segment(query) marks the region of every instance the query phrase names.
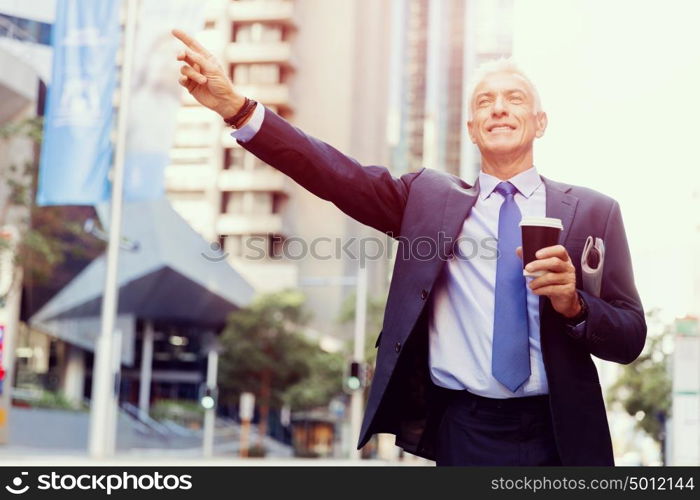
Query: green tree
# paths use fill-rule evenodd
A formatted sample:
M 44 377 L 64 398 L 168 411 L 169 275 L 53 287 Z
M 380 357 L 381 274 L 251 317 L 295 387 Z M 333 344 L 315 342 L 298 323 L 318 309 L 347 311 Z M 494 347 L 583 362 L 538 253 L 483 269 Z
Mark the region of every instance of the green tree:
M 266 434 L 269 410 L 287 404 L 296 410 L 327 404 L 333 396 L 342 390 L 342 371 L 343 361 L 341 356 L 322 351 L 316 342 L 309 340 L 303 332 L 311 314 L 304 309 L 304 295 L 297 291 L 286 290 L 260 296 L 249 306 L 231 314 L 221 338 L 222 346 L 221 364 L 219 377 L 222 399 L 235 403 L 242 392 L 253 392 L 256 396 L 260 411 L 259 435 L 261 439 Z
M 665 433 L 664 424 L 671 412 L 672 398 L 672 382 L 669 370 L 669 356 L 664 346 L 668 341 L 671 334 L 671 329 L 668 325 L 662 326 L 656 332 L 654 326 L 659 323 L 658 310 L 652 310 L 646 314 L 647 322 L 650 326 L 646 344 L 641 354 L 634 362 L 623 366 L 620 376 L 607 392 L 607 401 L 609 405 L 620 404 L 626 412 L 636 418 L 636 426 L 657 441 L 661 447 L 663 460 L 665 447 Z

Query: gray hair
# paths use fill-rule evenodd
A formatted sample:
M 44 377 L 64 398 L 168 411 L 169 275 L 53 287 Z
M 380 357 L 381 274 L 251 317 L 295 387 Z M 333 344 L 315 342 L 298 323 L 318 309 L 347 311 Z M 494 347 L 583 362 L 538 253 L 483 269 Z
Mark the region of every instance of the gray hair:
M 518 75 L 524 79 L 529 85 L 532 91 L 535 102 L 535 112 L 541 112 L 542 108 L 538 90 L 529 78 L 516 63 L 512 57 L 507 58 L 502 57 L 498 59 L 486 61 L 479 65 L 470 79 L 467 88 L 467 102 L 468 116 L 471 121 L 473 114 L 473 99 L 475 90 L 484 78 L 490 74 L 504 72 Z

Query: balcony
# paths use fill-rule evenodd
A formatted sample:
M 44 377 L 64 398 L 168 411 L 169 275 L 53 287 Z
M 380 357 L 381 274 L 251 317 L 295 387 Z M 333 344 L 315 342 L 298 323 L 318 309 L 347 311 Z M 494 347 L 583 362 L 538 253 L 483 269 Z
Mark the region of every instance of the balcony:
M 292 52 L 290 42 L 281 42 L 233 42 L 229 43 L 226 49 L 226 60 L 230 63 L 274 63 L 292 65 Z
M 268 0 L 266 1 L 237 1 L 229 3 L 229 16 L 232 21 L 237 22 L 273 22 L 293 25 L 294 21 L 293 16 L 294 6 L 292 1 L 284 0 Z
M 208 163 L 213 163 L 214 160 L 211 148 L 171 148 L 170 155 L 171 163 L 175 165 L 200 165 Z
M 265 169 L 245 170 L 226 170 L 220 172 L 218 186 L 221 191 L 254 191 L 283 192 L 287 191 L 288 179 L 281 173 L 269 167 Z
M 205 165 L 169 165 L 165 171 L 165 182 L 167 191 L 204 191 L 212 186 L 212 175 L 213 169 Z
M 178 108 L 176 118 L 179 123 L 200 123 L 213 124 L 218 121 L 219 117 L 216 113 L 195 102 L 198 106 L 188 107 L 182 107 Z
M 182 130 L 176 130 L 173 143 L 173 148 L 196 148 L 200 149 L 212 146 L 212 144 L 216 139 L 216 135 L 213 135 L 213 132 L 207 129 L 195 130 L 184 129 Z
M 283 234 L 282 227 L 282 219 L 281 215 L 273 214 L 221 214 L 218 218 L 216 226 L 217 234 L 228 235 L 263 234 L 269 233 L 278 234 Z

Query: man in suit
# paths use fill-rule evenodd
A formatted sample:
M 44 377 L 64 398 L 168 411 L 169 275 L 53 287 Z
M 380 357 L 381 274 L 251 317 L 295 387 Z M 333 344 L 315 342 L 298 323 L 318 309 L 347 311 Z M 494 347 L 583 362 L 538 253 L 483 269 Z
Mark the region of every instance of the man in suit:
M 544 134 L 548 121 L 534 86 L 510 60 L 493 63 L 480 71 L 470 91 L 468 133 L 481 152 L 481 169 L 474 185 L 444 172 L 425 168 L 395 178 L 384 166 L 363 166 L 327 144 L 302 132 L 269 110 L 239 95 L 213 56 L 190 36 L 176 30 L 172 33 L 187 46 L 177 58 L 184 62 L 180 83 L 202 104 L 214 110 L 237 130 L 232 133 L 241 146 L 358 221 L 395 237 L 399 243 L 382 329 L 377 340 L 377 362 L 358 445 L 362 448 L 374 433 L 392 433 L 403 450 L 435 461 L 440 465 L 614 465 L 611 441 L 599 380 L 591 356 L 619 363 L 630 363 L 640 354 L 646 339 L 646 320 L 634 282 L 629 251 L 618 202 L 591 189 L 557 182 L 540 175 L 533 164 L 533 141 Z M 541 249 L 526 270 L 545 272 L 535 279 L 523 277 L 518 223 L 523 216 L 543 216 L 561 219 L 563 226 L 558 245 Z M 600 297 L 583 291 L 579 264 L 583 246 L 589 234 L 605 240 L 606 253 Z M 431 242 L 429 256 L 425 254 L 424 242 Z

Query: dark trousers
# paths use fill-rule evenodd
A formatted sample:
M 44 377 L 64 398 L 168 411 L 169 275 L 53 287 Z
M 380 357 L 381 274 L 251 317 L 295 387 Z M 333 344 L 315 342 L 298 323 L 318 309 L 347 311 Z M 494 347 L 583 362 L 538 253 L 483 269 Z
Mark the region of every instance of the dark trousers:
M 437 431 L 436 452 L 436 466 L 549 466 L 562 465 L 555 443 L 548 399 L 547 395 L 504 399 L 492 399 L 472 394 L 466 391 L 456 391 L 440 388 L 447 396 L 447 405 Z

